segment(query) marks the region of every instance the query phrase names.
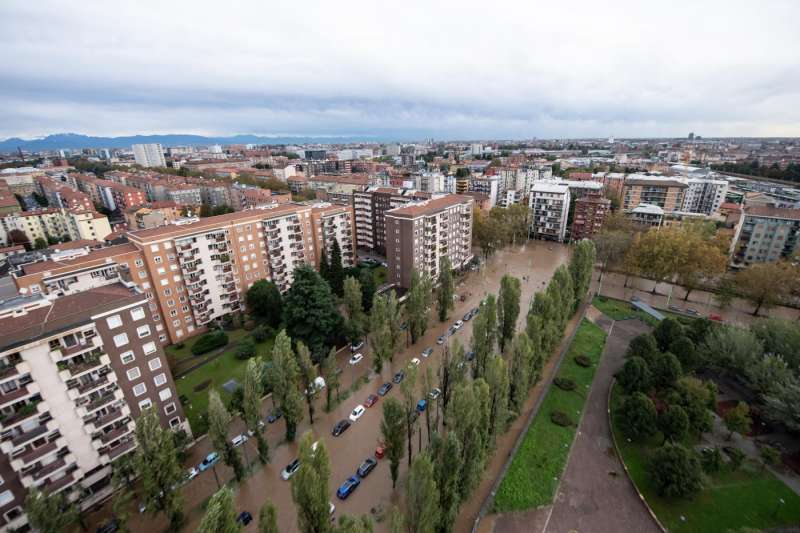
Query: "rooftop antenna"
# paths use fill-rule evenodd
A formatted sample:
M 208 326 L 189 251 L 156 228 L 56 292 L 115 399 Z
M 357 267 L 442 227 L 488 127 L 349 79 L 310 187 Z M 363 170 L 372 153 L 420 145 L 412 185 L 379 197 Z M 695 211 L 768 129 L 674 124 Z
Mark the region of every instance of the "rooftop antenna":
M 18 152 L 22 161 L 24 162 L 25 160 L 24 154 L 23 153 L 21 149 L 22 148 L 18 146 Z

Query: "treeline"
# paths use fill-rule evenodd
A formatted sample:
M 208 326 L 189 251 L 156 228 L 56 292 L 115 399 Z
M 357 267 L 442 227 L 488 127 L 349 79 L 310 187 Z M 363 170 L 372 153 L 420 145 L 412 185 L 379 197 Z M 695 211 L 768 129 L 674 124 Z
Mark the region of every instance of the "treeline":
M 792 162 L 787 165 L 785 169 L 781 169 L 777 163 L 767 166 L 761 166 L 757 160 L 742 162 L 728 162 L 717 165 L 710 165 L 713 170 L 773 179 L 791 181 L 800 181 L 800 164 Z

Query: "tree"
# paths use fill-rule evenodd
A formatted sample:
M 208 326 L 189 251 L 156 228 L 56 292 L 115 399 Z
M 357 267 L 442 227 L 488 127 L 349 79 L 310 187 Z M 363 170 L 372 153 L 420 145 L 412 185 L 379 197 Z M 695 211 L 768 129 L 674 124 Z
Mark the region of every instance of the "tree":
M 216 449 L 221 451 L 222 457 L 225 463 L 234 470 L 234 474 L 237 481 L 241 481 L 244 477 L 245 472 L 239 455 L 239 451 L 232 443 L 228 437 L 228 431 L 232 417 L 225 407 L 217 391 L 212 388 L 209 392 L 208 418 L 209 424 L 209 436 Z
M 427 330 L 432 297 L 432 284 L 429 277 L 414 270 L 412 272 L 411 283 L 405 308 L 412 344 L 417 342 L 418 339 L 424 335 Z
M 496 250 L 501 248 L 505 244 L 507 235 L 507 229 L 498 217 L 485 215 L 476 207 L 473 213 L 473 244 L 479 247 L 485 260 L 492 256 Z
M 255 356 L 256 352 L 256 348 L 254 340 L 250 338 L 246 338 L 240 341 L 236 349 L 236 357 L 241 360 L 249 359 Z
M 130 508 L 135 496 L 133 489 L 133 481 L 138 476 L 135 454 L 127 454 L 120 457 L 112 463 L 112 480 L 111 482 L 114 494 L 112 502 L 112 513 L 117 522 L 118 530 L 123 533 L 129 533 L 128 522 L 130 518 Z
M 464 379 L 464 367 L 466 364 L 464 352 L 463 348 L 457 339 L 453 339 L 451 346 L 445 344 L 438 372 L 439 382 L 439 387 L 441 391 L 441 402 L 442 410 L 446 412 L 454 387 Z
M 347 515 L 342 515 L 339 519 L 339 524 L 335 529 L 335 533 L 373 533 L 373 524 L 369 516 L 364 515 L 359 518 L 354 518 Z
M 462 502 L 472 492 L 479 482 L 486 458 L 488 438 L 489 396 L 488 387 L 482 378 L 471 382 L 462 382 L 455 387 L 446 413 L 447 423 L 451 433 L 455 434 L 461 446 L 462 452 L 462 469 L 459 475 L 459 498 Z
M 762 468 L 766 470 L 766 466 L 775 466 L 781 462 L 781 452 L 774 447 L 764 444 L 759 448 L 759 453 L 762 460 Z
M 247 364 L 244 375 L 243 382 L 243 418 L 250 433 L 254 435 L 257 441 L 257 446 L 259 459 L 262 464 L 267 464 L 269 461 L 269 448 L 266 439 L 264 438 L 261 417 L 261 398 L 263 394 L 261 375 L 262 363 L 252 358 Z
M 363 309 L 361 286 L 358 280 L 348 276 L 344 281 L 344 303 L 347 316 L 347 321 L 345 327 L 346 335 L 349 341 L 353 342 L 363 338 L 366 332 L 366 323 L 367 319 Z
M 633 227 L 629 220 L 623 215 L 614 213 L 605 220 L 602 231 L 593 237 L 596 248 L 596 254 L 601 266 L 601 271 L 598 281 L 602 281 L 602 277 L 609 265 L 620 263 L 623 259 L 633 240 Z
M 271 382 L 273 394 L 282 412 L 286 427 L 286 437 L 287 441 L 294 441 L 297 425 L 302 419 L 302 400 L 299 388 L 300 371 L 291 347 L 291 340 L 284 331 L 280 331 L 274 342 L 271 372 Z
M 776 318 L 765 319 L 757 322 L 750 327 L 751 332 L 762 342 L 766 353 L 782 357 L 787 364 L 796 371 L 800 370 L 800 328 L 796 327 L 798 323 Z
M 696 493 L 701 487 L 701 468 L 698 460 L 694 454 L 679 444 L 666 443 L 654 453 L 650 466 L 650 473 L 660 496 L 669 497 L 685 497 Z
M 342 296 L 343 292 L 344 275 L 342 261 L 341 249 L 337 239 L 334 239 L 331 249 L 330 256 L 330 267 L 328 280 L 334 294 L 338 296 Z
M 433 388 L 434 379 L 433 376 L 433 372 L 430 366 L 427 366 L 423 375 L 422 388 L 422 395 L 424 399 Z M 433 410 L 433 406 L 430 401 L 429 404 L 425 410 L 425 419 L 427 434 L 428 445 L 430 446 L 431 442 L 431 411 Z M 434 427 L 434 431 L 438 431 L 438 419 Z
M 268 498 L 260 509 L 259 516 L 259 533 L 280 533 L 277 523 L 277 513 L 274 505 Z
M 332 347 L 328 354 L 320 364 L 320 369 L 327 386 L 326 389 L 326 411 L 330 411 L 331 407 L 331 400 L 332 390 L 336 390 L 338 401 L 340 383 L 339 376 L 336 365 L 336 349 Z
M 649 389 L 652 379 L 651 373 L 647 363 L 642 357 L 634 356 L 627 359 L 624 365 L 616 375 L 617 381 L 627 395 L 636 392 L 643 392 Z
M 660 321 L 659 323 L 653 331 L 652 334 L 655 339 L 659 349 L 663 352 L 668 350 L 672 342 L 683 336 L 683 327 L 678 321 L 671 317 L 667 317 Z
M 406 516 L 407 529 L 409 533 L 434 533 L 439 519 L 439 512 L 438 501 L 439 493 L 434 476 L 434 468 L 427 454 L 421 454 L 416 458 L 411 466 L 406 487 L 406 499 L 407 503 Z
M 572 283 L 575 295 L 575 309 L 580 301 L 587 293 L 591 279 L 591 275 L 596 259 L 596 249 L 594 244 L 591 240 L 584 239 L 577 243 L 573 255 L 569 264 L 569 270 L 572 277 Z
M 24 504 L 25 512 L 31 525 L 37 531 L 44 533 L 61 533 L 70 530 L 78 520 L 79 510 L 66 497 L 64 493 L 47 494 L 34 487 L 29 491 Z
M 475 365 L 473 371 L 474 378 L 482 377 L 485 373 L 488 358 L 494 350 L 498 334 L 497 321 L 496 301 L 494 295 L 490 295 L 485 299 L 485 304 L 478 315 L 474 320 L 472 338 L 472 347 L 475 352 Z
M 439 515 L 439 521 L 436 530 L 441 533 L 448 533 L 452 531 L 457 516 L 460 500 L 458 489 L 459 485 L 459 475 L 463 467 L 462 451 L 460 443 L 454 432 L 450 432 L 444 440 L 436 434 L 431 445 L 431 457 L 434 468 L 434 478 L 438 489 Z
M 800 383 L 795 379 L 791 379 L 788 383 L 778 386 L 775 391 L 765 397 L 765 414 L 772 420 L 782 423 L 791 431 L 796 432 L 800 431 Z
M 677 273 L 679 266 L 686 262 L 686 250 L 683 244 L 683 237 L 680 231 L 672 229 L 651 228 L 636 240 L 630 250 L 632 264 L 636 270 L 644 276 L 655 281 L 652 291 L 655 295 L 657 285 Z
M 263 321 L 271 327 L 276 328 L 280 325 L 283 307 L 283 298 L 275 283 L 265 280 L 258 280 L 247 290 L 246 297 L 247 309 L 251 315 Z
M 690 429 L 698 434 L 710 431 L 712 426 L 712 419 L 710 410 L 716 407 L 716 390 L 712 382 L 705 382 L 693 377 L 683 377 L 676 383 L 674 391 L 667 400 L 672 405 L 680 405 L 688 415 Z
M 725 374 L 732 375 L 740 373 L 754 361 L 760 358 L 763 353 L 763 343 L 750 331 L 735 327 L 724 326 L 715 328 L 709 331 L 699 349 L 705 364 Z
M 655 432 L 657 414 L 655 406 L 647 396 L 640 392 L 634 392 L 629 396 L 625 397 L 618 411 L 617 416 L 622 432 L 628 437 L 634 440 L 640 440 L 648 437 Z
M 520 280 L 517 278 L 506 274 L 501 279 L 500 289 L 497 306 L 498 333 L 498 341 L 501 353 L 503 351 L 507 342 L 511 341 L 515 333 L 517 321 L 519 316 L 520 308 L 520 297 L 521 293 Z
M 752 423 L 749 406 L 743 402 L 739 402 L 736 407 L 732 408 L 725 413 L 724 418 L 725 425 L 729 432 L 728 440 L 731 440 L 733 433 L 737 433 L 744 435 L 750 431 Z
M 625 358 L 640 357 L 649 363 L 653 362 L 658 354 L 658 347 L 655 338 L 650 334 L 640 334 L 632 339 L 625 354 Z
M 684 335 L 672 341 L 668 348 L 668 351 L 675 354 L 681 364 L 682 370 L 687 371 L 692 370 L 696 368 L 699 362 L 698 360 L 697 349 L 694 342 L 688 337 Z
M 752 303 L 755 307 L 752 316 L 758 316 L 759 311 L 763 308 L 769 308 L 781 302 L 788 294 L 790 289 L 797 283 L 798 269 L 790 263 L 785 261 L 758 263 L 738 272 L 735 277 L 736 287 L 742 296 Z
M 782 387 L 789 383 L 793 378 L 793 373 L 787 364 L 781 356 L 768 353 L 762 357 L 758 358 L 749 364 L 745 369 L 745 375 L 752 389 L 765 396 L 772 394 Z
M 44 249 L 48 247 L 48 243 L 47 240 L 41 237 L 37 237 L 34 242 L 34 247 L 37 251 L 38 250 Z
M 233 498 L 233 491 L 227 487 L 223 487 L 214 494 L 209 501 L 203 518 L 197 530 L 198 533 L 235 533 L 239 531 L 240 527 L 236 520 L 237 516 Z
M 410 365 L 406 370 L 406 376 L 400 385 L 401 392 L 403 397 L 403 404 L 405 419 L 405 426 L 407 438 L 408 450 L 408 463 L 410 469 L 412 461 L 412 438 L 418 413 L 416 409 L 417 403 L 416 394 L 417 396 L 417 387 L 418 367 L 415 365 Z
M 508 368 L 504 359 L 498 356 L 491 356 L 488 360 L 485 379 L 488 386 L 490 395 L 489 422 L 488 434 L 490 439 L 490 448 L 494 448 L 494 444 L 498 433 L 505 431 L 508 420 L 509 381 Z
M 314 438 L 310 431 L 304 434 L 301 440 L 299 453 L 300 467 L 296 474 L 292 477 L 292 497 L 297 509 L 297 517 L 299 530 L 303 533 L 325 533 L 331 531 L 328 491 L 330 472 L 330 465 L 328 452 L 324 440 L 317 441 L 316 449 L 312 449 Z
M 314 419 L 314 402 L 317 396 L 318 391 L 315 382 L 317 375 L 317 371 L 311 359 L 310 353 L 308 349 L 302 342 L 298 342 L 296 349 L 297 361 L 299 369 L 300 383 L 304 393 L 308 411 L 310 423 L 313 425 Z
M 390 472 L 394 489 L 398 477 L 399 465 L 404 455 L 404 448 L 405 426 L 406 422 L 405 411 L 400 401 L 393 397 L 389 397 L 383 403 L 383 416 L 381 424 L 381 432 L 384 444 L 385 451 L 390 463 Z
M 437 309 L 440 322 L 444 322 L 447 320 L 449 313 L 454 307 L 453 296 L 454 298 L 454 283 L 452 269 L 452 265 L 448 256 L 443 256 L 440 261 L 437 293 Z
M 170 527 L 177 530 L 183 521 L 182 502 L 179 492 L 173 489 L 183 481 L 185 473 L 178 460 L 172 431 L 163 428 L 154 409 L 145 409 L 137 420 L 135 429 L 137 445 L 135 453 L 137 470 L 141 480 L 143 502 L 151 513 L 165 512 L 170 522 Z
M 680 442 L 685 438 L 688 433 L 689 425 L 689 420 L 687 414 L 681 406 L 677 405 L 669 405 L 661 414 L 658 419 L 658 426 L 664 437 L 664 441 Z
M 658 355 L 650 366 L 653 384 L 658 388 L 665 389 L 673 385 L 681 375 L 682 371 L 680 363 L 675 355 L 668 352 Z
M 378 375 L 382 370 L 384 361 L 392 358 L 395 346 L 391 327 L 389 320 L 388 298 L 384 296 L 375 294 L 371 315 L 370 337 L 369 338 L 373 353 L 373 368 Z
M 362 293 L 362 303 L 364 311 L 368 313 L 371 309 L 374 295 L 376 291 L 376 287 L 373 273 L 371 269 L 363 269 L 359 275 L 359 280 Z
M 692 291 L 703 287 L 704 283 L 724 273 L 727 265 L 727 254 L 723 244 L 701 233 L 690 225 L 682 232 L 683 238 L 683 248 L 685 255 L 685 260 L 677 265 L 677 281 L 686 291 L 683 301 L 688 301 L 689 296 Z
M 528 395 L 529 387 L 538 377 L 538 371 L 533 366 L 534 348 L 529 338 L 525 332 L 521 332 L 514 339 L 508 350 L 509 354 L 509 372 L 510 376 L 509 391 L 509 408 L 514 416 L 518 415 L 522 410 Z M 532 371 L 536 373 L 532 377 Z
M 30 249 L 31 245 L 30 240 L 26 233 L 21 230 L 17 229 L 13 229 L 8 232 L 8 242 L 9 246 L 20 245 L 24 245 L 26 249 Z
M 327 283 L 329 287 L 331 286 L 330 281 L 330 270 L 331 270 L 329 261 L 327 251 L 323 248 L 321 255 L 319 267 L 319 274 L 322 279 Z
M 329 287 L 309 265 L 301 265 L 295 269 L 292 287 L 287 291 L 284 301 L 284 317 L 288 334 L 297 341 L 303 341 L 309 348 L 315 361 L 319 361 L 326 354 L 329 347 L 334 345 L 342 330 L 342 319 L 337 309 L 334 297 Z

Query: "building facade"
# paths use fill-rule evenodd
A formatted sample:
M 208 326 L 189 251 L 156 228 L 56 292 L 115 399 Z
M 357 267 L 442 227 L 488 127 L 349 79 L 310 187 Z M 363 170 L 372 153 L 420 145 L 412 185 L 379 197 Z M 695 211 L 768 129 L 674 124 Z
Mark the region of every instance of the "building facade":
M 672 179 L 641 177 L 630 177 L 624 181 L 623 189 L 622 208 L 626 211 L 632 210 L 641 204 L 655 205 L 661 207 L 665 212 L 681 210 L 683 204 L 685 191 L 689 187 L 685 183 Z
M 158 144 L 134 144 L 132 147 L 136 164 L 145 167 L 167 167 L 164 155 L 164 151 L 162 145 Z
M 800 249 L 800 209 L 791 209 L 770 207 L 754 206 L 745 208 L 743 215 L 735 233 L 733 249 L 732 264 L 737 267 L 747 266 L 754 263 L 777 261 L 781 259 L 791 259 Z
M 611 200 L 598 195 L 592 195 L 576 199 L 573 219 L 571 227 L 570 236 L 573 241 L 586 238 L 590 239 L 601 231 L 603 224 L 611 209 Z
M 387 211 L 407 204 L 411 202 L 424 200 L 430 198 L 431 194 L 409 189 L 369 186 L 360 191 L 353 192 L 353 205 L 355 217 L 356 241 L 358 248 L 384 255 L 386 254 L 386 242 L 385 215 Z
M 568 186 L 544 181 L 538 181 L 533 184 L 529 198 L 529 206 L 531 210 L 531 224 L 530 228 L 533 238 L 561 242 L 565 239 L 570 201 L 570 191 Z

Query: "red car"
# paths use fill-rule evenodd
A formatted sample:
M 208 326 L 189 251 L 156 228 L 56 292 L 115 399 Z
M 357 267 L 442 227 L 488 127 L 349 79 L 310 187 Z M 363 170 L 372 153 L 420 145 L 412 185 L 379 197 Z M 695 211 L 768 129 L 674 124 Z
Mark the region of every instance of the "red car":
M 363 405 L 368 408 L 371 407 L 376 404 L 378 400 L 378 396 L 374 394 L 370 394 L 365 401 Z
M 723 320 L 723 319 L 720 315 L 714 314 L 710 314 L 709 317 L 709 319 L 720 322 L 724 321 Z
M 385 454 L 385 450 L 383 444 L 379 444 L 376 448 L 375 452 L 375 456 L 378 460 L 383 458 Z

